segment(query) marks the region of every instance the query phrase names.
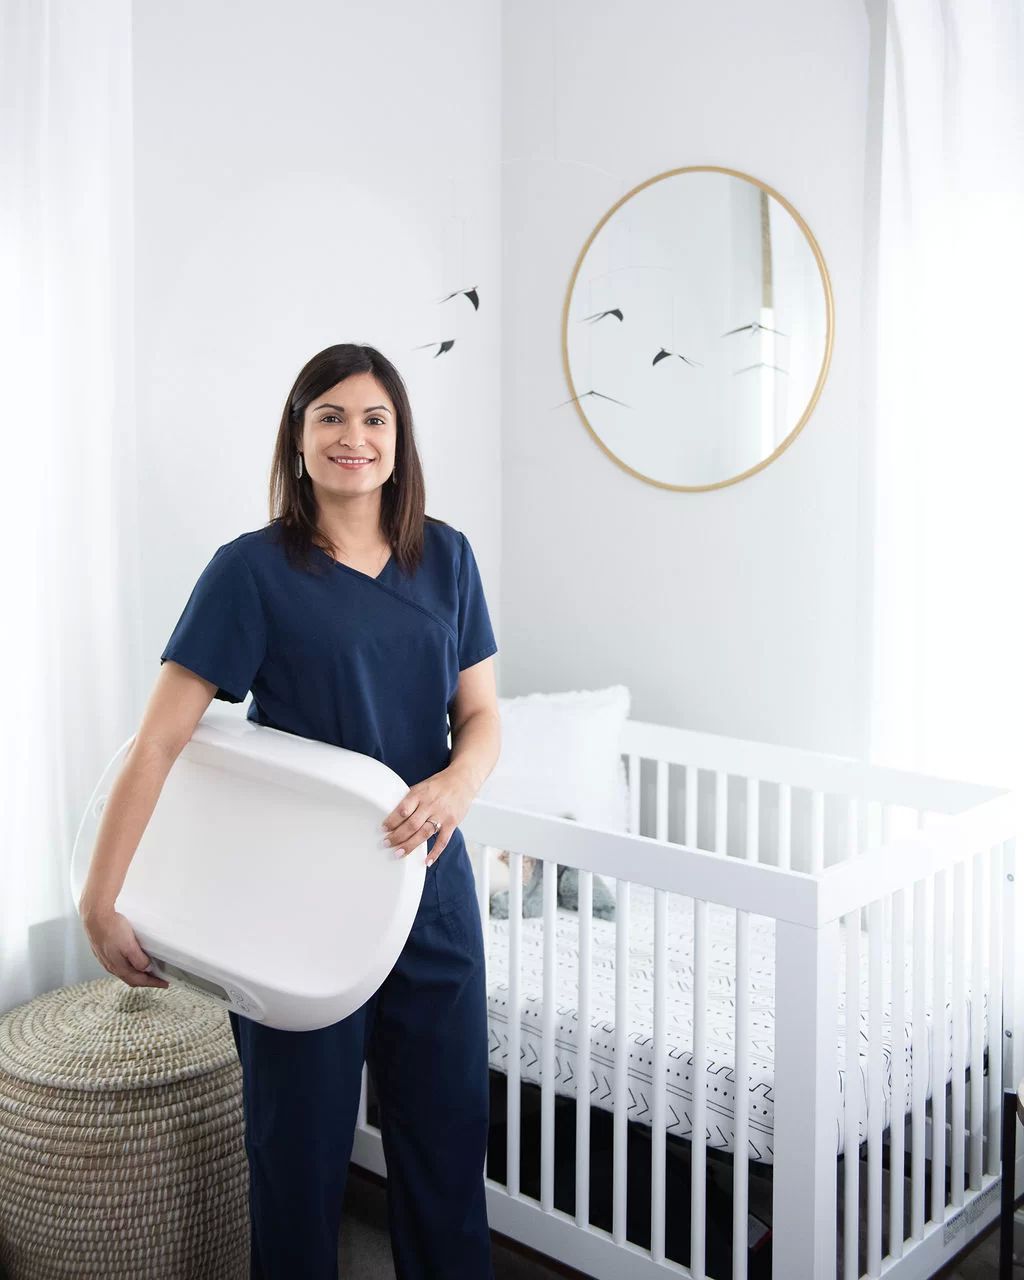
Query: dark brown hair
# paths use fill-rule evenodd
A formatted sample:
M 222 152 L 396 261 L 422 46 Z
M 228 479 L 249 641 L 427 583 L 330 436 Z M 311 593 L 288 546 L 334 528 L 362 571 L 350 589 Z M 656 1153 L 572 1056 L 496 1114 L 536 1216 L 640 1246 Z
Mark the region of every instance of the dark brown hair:
M 311 358 L 298 374 L 283 409 L 273 456 L 269 485 L 270 521 L 290 560 L 310 570 L 313 546 L 333 555 L 329 540 L 317 527 L 318 510 L 308 471 L 299 479 L 295 473 L 296 456 L 301 444 L 305 408 L 336 384 L 354 374 L 369 373 L 383 386 L 396 411 L 395 483 L 389 478 L 381 488 L 381 529 L 390 544 L 398 568 L 412 574 L 422 558 L 424 521 L 445 523 L 425 514 L 425 489 L 422 468 L 415 442 L 412 411 L 404 383 L 396 367 L 374 347 L 344 342 L 328 347 Z

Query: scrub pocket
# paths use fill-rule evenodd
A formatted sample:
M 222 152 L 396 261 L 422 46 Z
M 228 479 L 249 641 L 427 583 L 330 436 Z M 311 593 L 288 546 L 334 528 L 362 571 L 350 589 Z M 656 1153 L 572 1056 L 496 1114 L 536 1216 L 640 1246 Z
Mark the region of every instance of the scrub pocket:
M 482 964 L 484 960 L 484 951 L 481 914 L 476 896 L 472 894 L 461 897 L 453 902 L 443 904 L 441 918 L 452 942 L 460 951 L 477 959 Z

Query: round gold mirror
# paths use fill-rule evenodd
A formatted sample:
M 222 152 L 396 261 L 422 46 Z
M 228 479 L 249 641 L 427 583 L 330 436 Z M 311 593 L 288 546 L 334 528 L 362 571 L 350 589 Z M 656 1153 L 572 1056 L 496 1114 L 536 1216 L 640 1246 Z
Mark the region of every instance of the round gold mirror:
M 735 170 L 713 166 L 694 166 L 667 171 L 638 185 L 616 202 L 592 231 L 576 261 L 563 306 L 562 344 L 564 369 L 577 410 L 595 441 L 615 462 L 637 478 L 662 487 L 680 490 L 712 489 L 737 482 L 766 466 L 790 444 L 812 413 L 827 375 L 834 336 L 833 298 L 824 259 L 807 225 L 790 203 L 766 184 Z

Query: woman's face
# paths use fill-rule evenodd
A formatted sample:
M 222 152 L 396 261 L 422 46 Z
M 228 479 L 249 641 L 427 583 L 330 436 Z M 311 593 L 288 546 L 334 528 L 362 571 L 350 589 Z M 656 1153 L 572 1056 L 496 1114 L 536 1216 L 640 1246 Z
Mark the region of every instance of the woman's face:
M 373 374 L 361 373 L 346 378 L 312 401 L 305 409 L 302 443 L 303 462 L 313 484 L 339 496 L 371 493 L 389 480 L 394 467 L 397 430 L 394 406 Z M 368 459 L 364 462 L 350 465 L 331 460 L 340 457 Z

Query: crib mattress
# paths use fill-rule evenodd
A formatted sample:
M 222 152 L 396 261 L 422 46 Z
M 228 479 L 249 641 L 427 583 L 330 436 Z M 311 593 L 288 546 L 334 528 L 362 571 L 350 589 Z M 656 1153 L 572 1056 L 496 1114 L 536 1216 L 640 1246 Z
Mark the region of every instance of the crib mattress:
M 734 1151 L 736 1096 L 735 1055 L 735 910 L 708 903 L 705 1097 L 707 1146 L 723 1151 Z M 693 899 L 667 894 L 666 1075 L 666 1132 L 692 1139 L 693 1079 Z M 749 915 L 749 1159 L 764 1163 L 773 1162 L 775 1013 L 774 1006 L 774 918 Z M 630 895 L 629 1008 L 627 1087 L 627 1118 L 650 1125 L 653 1099 L 654 890 L 633 884 Z M 592 938 L 589 1095 L 592 1106 L 613 1110 L 615 1055 L 615 922 L 593 919 Z M 556 909 L 556 968 L 554 1088 L 561 1096 L 576 1097 L 578 1084 L 578 916 L 574 910 Z M 521 921 L 521 1005 L 520 1074 L 523 1081 L 541 1083 L 543 1006 L 543 920 L 535 917 Z M 508 957 L 509 921 L 489 921 L 487 968 L 490 1067 L 507 1074 L 509 1010 Z M 906 1017 L 902 1037 L 893 1031 L 890 994 L 891 948 L 882 946 L 884 1007 L 882 1018 L 884 1128 L 892 1113 L 892 1060 L 902 1038 L 906 1087 L 902 1112 L 909 1114 L 912 1096 L 912 946 L 908 930 L 904 979 Z M 859 1139 L 866 1137 L 869 961 L 866 934 L 860 944 L 860 1051 L 855 1081 L 860 1093 Z M 845 928 L 839 927 L 839 993 L 836 1028 L 839 1062 L 837 1076 L 836 1153 L 844 1151 L 843 1097 L 848 1075 L 845 1064 Z M 945 1046 L 946 1080 L 952 1075 L 952 954 L 946 961 L 947 998 L 941 1043 Z M 925 1002 L 928 1036 L 927 1097 L 931 1097 L 932 983 L 930 974 Z M 965 1064 L 971 1055 L 970 984 L 967 980 L 964 1019 Z M 988 1044 L 987 970 L 981 994 L 983 1041 Z

